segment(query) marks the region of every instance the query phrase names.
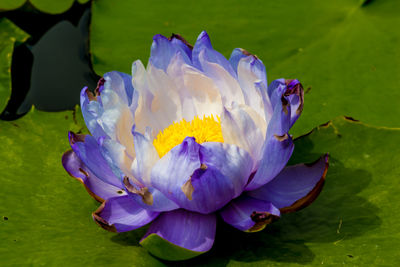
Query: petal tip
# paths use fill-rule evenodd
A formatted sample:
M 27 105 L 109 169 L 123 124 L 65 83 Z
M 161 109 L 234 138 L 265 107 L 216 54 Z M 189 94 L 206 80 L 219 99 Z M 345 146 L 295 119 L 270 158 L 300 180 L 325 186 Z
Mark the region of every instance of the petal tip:
M 109 225 L 107 221 L 102 218 L 101 215 L 100 215 L 104 208 L 106 203 L 106 201 L 104 201 L 95 212 L 92 213 L 92 217 L 95 222 L 101 227 L 106 230 L 112 232 L 117 232 L 117 230 L 115 226 L 113 225 Z
M 329 166 L 329 153 L 327 153 L 314 162 L 307 164 L 303 164 L 308 167 L 312 167 L 318 163 L 322 160 L 324 161 L 324 169 L 320 179 L 316 184 L 312 190 L 305 196 L 303 198 L 299 199 L 296 201 L 291 205 L 290 206 L 281 208 L 280 211 L 282 213 L 289 213 L 297 211 L 302 209 L 308 206 L 312 203 L 314 202 L 321 192 L 324 185 L 326 176 Z

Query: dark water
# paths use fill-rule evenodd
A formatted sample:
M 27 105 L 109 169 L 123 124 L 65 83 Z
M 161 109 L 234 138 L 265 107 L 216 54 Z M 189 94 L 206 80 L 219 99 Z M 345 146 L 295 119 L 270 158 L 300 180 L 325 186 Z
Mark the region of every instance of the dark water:
M 4 12 L 0 15 L 7 18 L 31 36 L 25 43 L 16 45 L 14 50 L 11 69 L 12 79 L 12 93 L 11 98 L 7 106 L 0 116 L 3 120 L 13 120 L 28 112 L 33 104 L 38 109 L 48 111 L 57 111 L 69 109 L 73 109 L 75 105 L 79 104 L 79 92 L 85 85 L 94 88 L 99 77 L 93 72 L 90 59 L 89 46 L 90 3 L 82 5 L 75 3 L 71 9 L 61 15 L 51 15 L 39 12 L 28 3 L 16 11 Z

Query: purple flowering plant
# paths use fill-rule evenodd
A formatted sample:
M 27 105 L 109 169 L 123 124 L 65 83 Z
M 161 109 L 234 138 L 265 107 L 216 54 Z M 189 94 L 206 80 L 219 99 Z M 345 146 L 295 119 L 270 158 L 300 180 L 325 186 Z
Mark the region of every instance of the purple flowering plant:
M 169 38 L 159 35 L 154 36 L 149 62 L 146 69 L 139 60 L 132 64 L 132 76 L 116 71 L 106 73 L 93 93 L 85 87 L 81 93 L 81 110 L 90 135 L 68 133 L 71 149 L 63 154 L 62 163 L 68 173 L 82 182 L 91 196 L 103 204 L 92 214 L 95 222 L 105 229 L 114 232 L 130 231 L 151 223 L 140 244 L 152 254 L 165 260 L 182 260 L 192 258 L 210 250 L 214 242 L 218 215 L 226 223 L 244 232 L 258 232 L 284 214 L 302 209 L 314 201 L 322 189 L 328 167 L 328 155 L 324 155 L 313 163 L 286 166 L 294 148 L 292 137 L 288 132 L 302 112 L 304 95 L 301 83 L 297 80 L 278 79 L 268 85 L 264 64 L 257 57 L 242 49 L 234 49 L 229 60 L 212 48 L 207 32 L 202 32 L 193 47 L 179 35 L 173 35 Z

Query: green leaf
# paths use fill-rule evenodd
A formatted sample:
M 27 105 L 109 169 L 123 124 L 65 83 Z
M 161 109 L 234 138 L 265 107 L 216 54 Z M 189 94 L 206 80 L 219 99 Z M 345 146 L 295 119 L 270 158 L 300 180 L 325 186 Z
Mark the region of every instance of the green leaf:
M 252 234 L 240 232 L 219 221 L 215 245 L 211 251 L 191 260 L 179 263 L 184 266 L 208 265 L 213 266 L 238 265 L 246 263 L 269 266 L 286 266 L 332 264 L 347 264 L 356 266 L 371 265 L 387 265 L 396 266 L 400 264 L 397 250 L 400 245 L 400 217 L 396 203 L 400 202 L 398 179 L 400 172 L 396 159 L 400 153 L 400 129 L 376 128 L 342 118 L 337 118 L 327 125 L 319 127 L 310 134 L 295 140 L 295 152 L 290 163 L 311 162 L 326 151 L 331 154 L 330 165 L 325 186 L 319 198 L 309 207 L 296 213 L 286 215 L 260 232 Z M 143 228 L 128 233 L 114 234 L 103 230 L 94 223 L 90 215 L 99 205 L 87 193 L 82 185 L 66 173 L 61 164 L 61 156 L 68 147 L 67 135 L 68 129 L 77 132 L 83 129 L 82 119 L 73 112 L 50 113 L 34 111 L 14 122 L 0 121 L 0 142 L 2 146 L 0 153 L 0 228 L 0 255 L 2 266 L 19 265 L 118 266 L 161 266 L 168 262 L 162 262 L 151 256 L 138 244 L 147 229 Z
M 144 239 L 140 243 L 144 248 L 148 248 L 154 255 L 162 259 L 174 261 L 189 259 L 203 254 L 202 252 L 192 251 L 176 245 L 168 241 L 156 234 L 151 234 Z
M 7 11 L 16 9 L 22 6 L 26 1 L 27 0 L 0 0 L 0 11 Z
M 354 8 L 348 15 L 319 39 L 309 45 L 296 54 L 285 59 L 271 70 L 273 76 L 296 77 L 302 81 L 305 88 L 312 88 L 306 96 L 306 101 L 303 115 L 293 129 L 293 133 L 298 134 L 312 129 L 315 125 L 323 123 L 334 117 L 341 115 L 351 116 L 369 124 L 380 126 L 400 127 L 400 109 L 397 104 L 400 97 L 400 55 L 400 16 L 396 13 L 400 6 L 400 1 L 371 1 L 367 6 Z
M 11 22 L 3 17 L 0 21 L 0 79 L 0 114 L 6 106 L 11 94 L 11 68 L 12 54 L 16 43 L 20 42 L 24 42 L 29 36 L 24 32 L 17 27 Z
M 146 2 L 130 1 L 94 1 L 93 6 L 91 37 L 91 45 L 94 69 L 100 75 L 113 69 L 130 73 L 131 63 L 138 58 L 146 63 L 149 56 L 152 36 L 159 33 L 169 36 L 173 33 L 180 33 L 192 44 L 201 30 L 207 30 L 211 37 L 214 47 L 228 57 L 235 47 L 242 47 L 255 54 L 265 63 L 270 81 L 277 78 L 298 78 L 308 92 L 305 98 L 305 114 L 296 124 L 293 131 L 295 135 L 302 134 L 338 115 L 349 115 L 370 124 L 394 127 L 400 127 L 400 110 L 396 101 L 400 96 L 400 49 L 400 18 L 397 11 L 400 7 L 400 2 L 395 0 L 371 1 L 365 5 L 359 0 L 320 1 L 316 0 L 258 1 L 214 1 L 210 0 L 196 1 L 187 6 L 187 1 L 168 1 L 154 0 L 151 5 Z
M 393 129 L 372 127 L 340 117 L 327 124 L 317 128 L 310 134 L 295 140 L 295 151 L 290 164 L 313 161 L 323 153 L 330 152 L 330 164 L 324 188 L 317 200 L 308 207 L 298 212 L 283 215 L 280 220 L 270 225 L 264 230 L 255 234 L 242 233 L 220 223 L 217 232 L 216 242 L 212 251 L 195 259 L 182 263 L 182 266 L 237 266 L 248 264 L 258 266 L 333 266 L 340 265 L 361 266 L 398 266 L 400 262 L 398 251 L 400 244 L 400 217 L 397 203 L 400 203 L 399 186 L 400 167 L 396 160 L 400 154 L 400 129 Z
M 2 266 L 41 265 L 50 266 L 54 265 L 71 266 L 118 266 L 137 265 L 158 266 L 162 265 L 137 244 L 146 231 L 143 229 L 123 235 L 115 235 L 105 231 L 96 225 L 91 218 L 91 214 L 99 205 L 87 193 L 83 186 L 74 179 L 67 175 L 61 164 L 61 157 L 64 151 L 69 148 L 67 134 L 68 130 L 80 131 L 82 123 L 79 116 L 75 118 L 75 112 L 69 111 L 57 113 L 47 113 L 34 110 L 19 120 L 12 122 L 0 121 L 0 142 L 2 146 L 0 150 L 0 197 L 1 201 L 0 210 L 0 257 Z
M 71 8 L 73 4 L 74 0 L 56 0 L 58 1 L 50 0 L 29 0 L 38 10 L 51 14 L 59 14 L 64 12 Z
M 72 6 L 75 0 L 29 0 L 32 5 L 40 11 L 51 14 L 59 14 L 69 10 Z M 8 11 L 16 9 L 24 5 L 28 0 L 4 0 L 0 0 L 0 11 Z M 77 0 L 78 3 L 85 4 L 91 0 Z

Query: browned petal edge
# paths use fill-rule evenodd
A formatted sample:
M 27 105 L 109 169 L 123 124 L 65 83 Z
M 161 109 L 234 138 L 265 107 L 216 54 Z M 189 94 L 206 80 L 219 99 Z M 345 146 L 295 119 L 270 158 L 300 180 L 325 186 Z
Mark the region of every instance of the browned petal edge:
M 153 197 L 151 193 L 149 191 L 147 187 L 144 187 L 140 188 L 140 190 L 137 189 L 130 183 L 128 175 L 123 178 L 123 182 L 128 192 L 139 195 L 142 197 L 142 201 L 146 204 L 148 205 L 152 205 L 153 203 Z
M 79 142 L 84 142 L 85 140 L 86 135 L 84 134 L 77 134 L 71 131 L 69 132 L 70 138 L 70 144 L 71 146 L 76 143 Z
M 89 194 L 91 196 L 97 201 L 101 203 L 105 202 L 103 201 L 105 200 L 98 196 L 89 189 L 86 185 L 82 179 L 83 178 L 77 177 L 73 175 L 69 172 L 67 171 L 68 174 L 72 177 L 76 179 L 80 182 L 81 182 L 83 186 L 84 186 L 86 190 Z M 69 150 L 65 152 L 64 151 L 62 158 L 63 159 L 69 155 L 70 153 L 74 153 L 73 150 Z M 90 177 L 86 171 L 85 171 L 81 168 L 79 168 L 79 171 L 89 179 L 90 179 Z
M 191 182 L 191 178 L 189 178 L 183 185 L 181 188 L 181 189 L 185 195 L 188 199 L 189 200 L 191 201 L 192 199 L 192 195 L 194 191 L 194 188 Z
M 246 232 L 257 232 L 263 230 L 266 226 L 267 225 L 279 219 L 279 216 L 277 216 L 267 212 L 261 212 L 253 211 L 253 212 L 250 216 L 251 218 L 255 223 L 252 227 L 247 230 Z
M 286 133 L 283 135 L 278 135 L 274 134 L 274 136 L 278 141 L 282 142 L 288 139 L 289 139 L 289 135 Z
M 99 226 L 108 231 L 113 232 L 117 232 L 117 231 L 114 225 L 109 225 L 107 221 L 103 219 L 100 215 L 105 206 L 107 201 L 105 201 L 100 205 L 96 211 L 92 213 L 92 216 L 94 220 Z
M 304 90 L 302 85 L 300 82 L 300 86 L 301 88 L 299 93 L 300 103 L 300 104 L 296 111 L 296 115 L 300 115 L 303 109 L 304 103 Z
M 325 178 L 329 167 L 329 154 L 327 154 L 322 157 L 325 157 L 325 168 L 323 173 L 320 179 L 313 189 L 304 197 L 298 200 L 291 205 L 287 207 L 281 208 L 280 211 L 282 214 L 294 212 L 302 209 L 308 206 L 309 205 L 317 198 L 321 191 L 325 182 Z M 311 167 L 319 161 L 321 159 L 319 159 L 312 163 L 307 164 L 303 164 L 308 167 Z
M 282 106 L 282 111 L 286 114 L 284 115 L 288 115 L 288 106 L 290 106 L 289 100 L 288 102 L 284 95 L 283 94 L 281 98 Z
M 251 56 L 255 59 L 257 59 L 259 58 L 255 55 L 242 48 L 239 48 L 243 55 L 247 56 Z
M 299 96 L 300 100 L 300 104 L 296 111 L 296 115 L 300 115 L 303 109 L 304 103 L 304 91 L 303 87 L 301 83 L 297 83 L 292 89 L 288 90 L 284 93 L 284 96 L 288 96 L 292 94 L 296 94 Z M 294 80 L 292 79 L 286 79 L 285 82 L 286 86 L 287 86 Z
M 94 91 L 95 94 L 94 95 L 96 98 L 97 101 L 97 96 L 101 95 L 100 94 L 100 87 L 104 85 L 106 80 L 102 77 L 101 77 L 98 82 L 96 87 Z
M 192 195 L 195 189 L 192 184 L 191 181 L 193 174 L 192 175 L 182 186 L 181 189 L 182 191 L 188 199 L 190 202 L 193 198 L 192 197 Z M 198 170 L 205 171 L 209 168 L 208 167 L 206 164 L 202 163 L 201 164 Z
M 179 34 L 172 33 L 171 37 L 170 37 L 167 39 L 171 41 L 174 38 L 179 40 L 183 42 L 186 45 L 192 50 L 193 50 L 193 45 L 192 45 L 188 42 Z

